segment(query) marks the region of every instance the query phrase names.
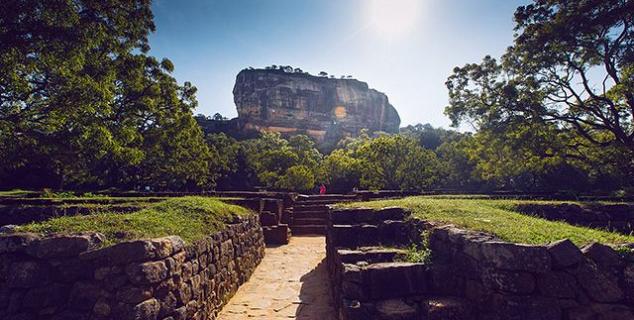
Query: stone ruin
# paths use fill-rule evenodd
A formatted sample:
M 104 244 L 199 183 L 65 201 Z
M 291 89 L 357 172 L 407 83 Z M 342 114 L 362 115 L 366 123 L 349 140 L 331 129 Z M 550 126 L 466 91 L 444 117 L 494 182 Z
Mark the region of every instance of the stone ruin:
M 398 207 L 378 210 L 366 209 L 331 209 L 327 233 L 327 260 L 340 319 L 480 319 L 484 320 L 523 319 L 529 320 L 634 319 L 634 262 L 631 257 L 623 257 L 610 247 L 595 243 L 580 249 L 567 239 L 544 246 L 516 244 L 501 241 L 492 235 L 429 223 L 411 218 L 408 212 Z M 413 244 L 427 247 L 431 252 L 431 262 L 406 262 L 401 258 L 408 252 L 403 249 Z M 423 243 L 422 232 L 427 233 L 428 243 Z
M 50 319 L 60 320 L 77 319 L 106 319 L 129 320 L 144 319 L 180 320 L 191 319 L 202 320 L 215 319 L 220 309 L 249 277 L 264 256 L 264 239 L 258 218 L 254 215 L 236 221 L 224 230 L 188 245 L 179 237 L 175 236 L 155 239 L 124 242 L 98 250 L 103 237 L 99 234 L 63 235 L 44 237 L 32 234 L 10 234 L 0 235 L 0 319 L 17 320 Z

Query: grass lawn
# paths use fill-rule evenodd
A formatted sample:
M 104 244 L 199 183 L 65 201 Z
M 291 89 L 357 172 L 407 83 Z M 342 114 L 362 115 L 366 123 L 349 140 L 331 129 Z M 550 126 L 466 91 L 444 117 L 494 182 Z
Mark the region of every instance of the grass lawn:
M 35 194 L 36 192 L 26 190 L 16 189 L 12 189 L 14 190 L 10 190 L 0 191 L 0 198 L 3 197 L 23 197 L 31 194 Z
M 486 232 L 493 234 L 505 241 L 530 244 L 544 244 L 565 238 L 569 239 L 579 246 L 595 241 L 608 244 L 634 243 L 634 236 L 622 234 L 595 229 L 575 226 L 562 222 L 551 221 L 519 213 L 514 211 L 515 205 L 531 202 L 524 200 L 495 200 L 477 199 L 441 198 L 419 196 L 401 199 L 351 203 L 347 204 L 341 204 L 342 207 L 364 207 L 377 208 L 391 206 L 397 206 L 411 209 L 415 217 L 426 220 L 451 224 L 468 229 Z M 540 203 L 558 203 L 554 201 L 536 201 Z
M 237 216 L 243 216 L 252 213 L 248 209 L 238 206 L 224 203 L 214 198 L 204 197 L 180 197 L 170 199 L 150 205 L 149 207 L 133 213 L 122 214 L 118 213 L 99 213 L 94 215 L 61 217 L 42 222 L 34 223 L 19 227 L 19 231 L 42 233 L 69 233 L 93 231 L 103 233 L 106 237 L 105 246 L 128 240 L 144 238 L 152 238 L 171 235 L 177 235 L 189 242 L 204 237 L 222 229 Z

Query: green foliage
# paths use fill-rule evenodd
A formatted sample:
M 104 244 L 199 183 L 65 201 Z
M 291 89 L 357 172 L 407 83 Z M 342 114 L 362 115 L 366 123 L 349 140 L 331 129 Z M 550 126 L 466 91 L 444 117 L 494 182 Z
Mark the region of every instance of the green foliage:
M 360 182 L 362 171 L 362 164 L 361 160 L 353 157 L 345 149 L 337 149 L 325 157 L 321 164 L 319 171 L 319 181 L 330 186 L 330 190 L 334 193 L 343 193 L 348 192 L 354 188 L 360 186 Z
M 109 187 L 132 188 L 147 184 L 159 188 L 198 188 L 212 186 L 214 181 L 205 175 L 211 165 L 209 153 L 191 113 L 196 104 L 194 87 L 187 83 L 180 87 L 170 74 L 175 67 L 167 58 L 161 61 L 147 55 L 149 48 L 147 37 L 154 28 L 149 0 L 65 1 L 8 0 L 3 2 L 3 9 L 0 13 L 0 85 L 0 155 L 0 181 L 13 186 L 38 187 L 75 187 L 88 188 Z
M 423 231 L 421 234 L 421 244 L 413 244 L 408 247 L 406 252 L 404 255 L 396 257 L 396 260 L 407 262 L 428 264 L 432 264 L 432 251 L 430 247 L 430 231 Z
M 417 124 L 415 125 L 409 125 L 405 128 L 401 128 L 401 134 L 411 137 L 418 141 L 419 145 L 426 149 L 435 150 L 443 144 L 443 143 L 453 141 L 459 138 L 460 134 L 458 132 L 441 128 L 435 128 L 429 124 Z
M 422 246 L 412 245 L 407 248 L 407 252 L 405 254 L 396 256 L 394 261 L 401 261 L 406 262 L 417 263 L 430 264 L 432 261 L 432 252 L 430 248 Z
M 277 183 L 278 188 L 287 190 L 304 192 L 309 191 L 315 186 L 315 177 L 313 171 L 309 167 L 302 165 L 297 165 L 291 167 L 287 169 L 284 175 L 280 177 L 279 181 Z
M 548 176 L 548 172 L 582 168 L 596 181 L 609 177 L 625 176 L 623 183 L 631 185 L 634 177 L 634 88 L 632 84 L 634 63 L 631 45 L 634 34 L 634 2 L 618 0 L 595 1 L 539 1 L 519 8 L 515 12 L 516 34 L 513 44 L 499 62 L 487 55 L 480 64 L 470 64 L 456 68 L 446 83 L 449 90 L 450 104 L 445 110 L 455 126 L 467 121 L 483 132 L 477 139 L 482 139 L 484 144 L 493 141 L 496 147 L 484 146 L 475 150 L 472 159 L 477 159 L 479 176 L 505 179 L 511 176 L 521 176 L 530 171 L 529 181 L 536 175 Z M 511 155 L 512 146 L 501 149 L 502 157 L 492 152 L 482 153 L 483 149 L 497 150 L 509 141 L 513 147 L 521 140 L 518 166 L 500 158 Z M 596 172 L 599 163 L 608 167 L 608 172 Z M 608 190 L 614 186 L 608 183 L 599 187 Z M 552 181 L 558 177 L 547 177 Z
M 46 198 L 73 198 L 77 195 L 73 192 L 67 192 L 69 191 L 63 192 L 54 192 L 50 189 L 46 188 L 41 192 L 41 197 Z
M 357 150 L 353 151 L 353 155 L 359 159 L 362 164 L 361 187 L 372 189 L 396 189 L 419 190 L 432 186 L 436 179 L 434 172 L 438 166 L 437 160 L 434 153 L 419 146 L 414 140 L 398 135 L 393 136 L 383 135 L 374 139 L 370 139 L 359 145 Z
M 19 228 L 20 231 L 41 233 L 59 233 L 100 232 L 106 236 L 106 245 L 110 245 L 127 240 L 159 237 L 171 235 L 178 235 L 188 242 L 197 240 L 221 230 L 238 216 L 250 214 L 249 210 L 239 206 L 224 203 L 216 199 L 203 197 L 184 197 L 169 199 L 134 213 L 101 213 L 85 216 L 68 216 L 56 218 L 47 221 L 29 224 Z
M 208 135 L 206 139 L 210 149 L 216 154 L 217 163 L 210 174 L 216 177 L 219 182 L 218 187 L 222 189 L 248 189 L 258 186 L 262 186 L 272 189 L 280 189 L 298 191 L 307 191 L 313 188 L 315 183 L 315 178 L 322 156 L 315 147 L 314 143 L 309 137 L 302 135 L 296 135 L 287 140 L 276 133 L 265 133 L 258 138 L 238 141 L 221 133 Z
M 411 209 L 415 217 L 420 219 L 450 224 L 465 228 L 494 234 L 504 241 L 532 244 L 544 244 L 563 239 L 569 239 L 579 246 L 585 245 L 594 241 L 610 244 L 622 244 L 634 242 L 634 236 L 629 236 L 617 233 L 571 225 L 563 222 L 551 221 L 519 213 L 514 209 L 515 205 L 529 202 L 514 200 L 496 200 L 445 198 L 437 198 L 420 196 L 401 199 L 345 204 L 340 205 L 347 207 L 361 207 L 380 208 L 390 206 L 397 206 Z

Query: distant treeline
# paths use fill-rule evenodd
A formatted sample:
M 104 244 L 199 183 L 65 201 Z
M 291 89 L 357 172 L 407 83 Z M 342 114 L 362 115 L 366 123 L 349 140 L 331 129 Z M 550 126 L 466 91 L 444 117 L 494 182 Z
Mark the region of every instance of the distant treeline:
M 569 191 L 575 193 L 602 191 L 624 192 L 632 186 L 627 164 L 629 160 L 625 156 L 608 159 L 601 156 L 603 150 L 597 147 L 584 149 L 585 158 L 568 157 L 559 149 L 561 137 L 545 136 L 543 130 L 528 131 L 520 135 L 494 135 L 488 132 L 463 133 L 420 124 L 403 128 L 400 134 L 390 135 L 383 133 L 364 133 L 356 138 L 347 138 L 339 142 L 333 151 L 323 155 L 319 152 L 310 138 L 300 135 L 286 140 L 275 134 L 265 134 L 258 138 L 239 141 L 221 133 L 208 135 L 207 142 L 224 164 L 216 179 L 218 189 L 246 190 L 259 186 L 273 189 L 307 191 L 322 183 L 326 184 L 332 192 L 347 192 L 355 189 L 393 189 L 420 191 L 436 189 L 447 189 L 474 192 L 489 192 L 495 190 L 513 190 L 527 192 Z M 544 158 L 540 148 L 548 148 L 552 155 Z

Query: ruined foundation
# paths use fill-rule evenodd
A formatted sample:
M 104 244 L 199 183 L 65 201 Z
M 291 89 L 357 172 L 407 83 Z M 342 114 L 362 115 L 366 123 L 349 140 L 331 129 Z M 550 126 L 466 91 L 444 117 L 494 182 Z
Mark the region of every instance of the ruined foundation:
M 155 239 L 125 242 L 101 249 L 96 249 L 104 239 L 100 234 L 63 235 L 46 237 L 30 234 L 8 234 L 0 236 L 0 318 L 10 320 L 61 319 L 153 319 L 173 320 L 186 319 L 215 319 L 221 308 L 236 291 L 250 276 L 264 255 L 264 241 L 261 227 L 256 214 L 237 220 L 222 231 L 190 244 L 185 244 L 180 237 L 174 236 Z
M 584 319 L 634 319 L 634 262 L 607 246 L 595 243 L 580 249 L 566 239 L 546 246 L 526 245 L 504 242 L 488 234 L 432 224 L 410 218 L 407 211 L 397 208 L 379 210 L 363 209 L 332 209 L 330 215 L 327 236 L 327 260 L 340 319 L 480 319 L 485 320 L 522 319 L 561 320 Z M 405 248 L 413 244 L 426 245 L 431 252 L 431 259 L 422 263 L 402 262 Z M 426 232 L 428 240 L 425 244 L 421 232 Z

